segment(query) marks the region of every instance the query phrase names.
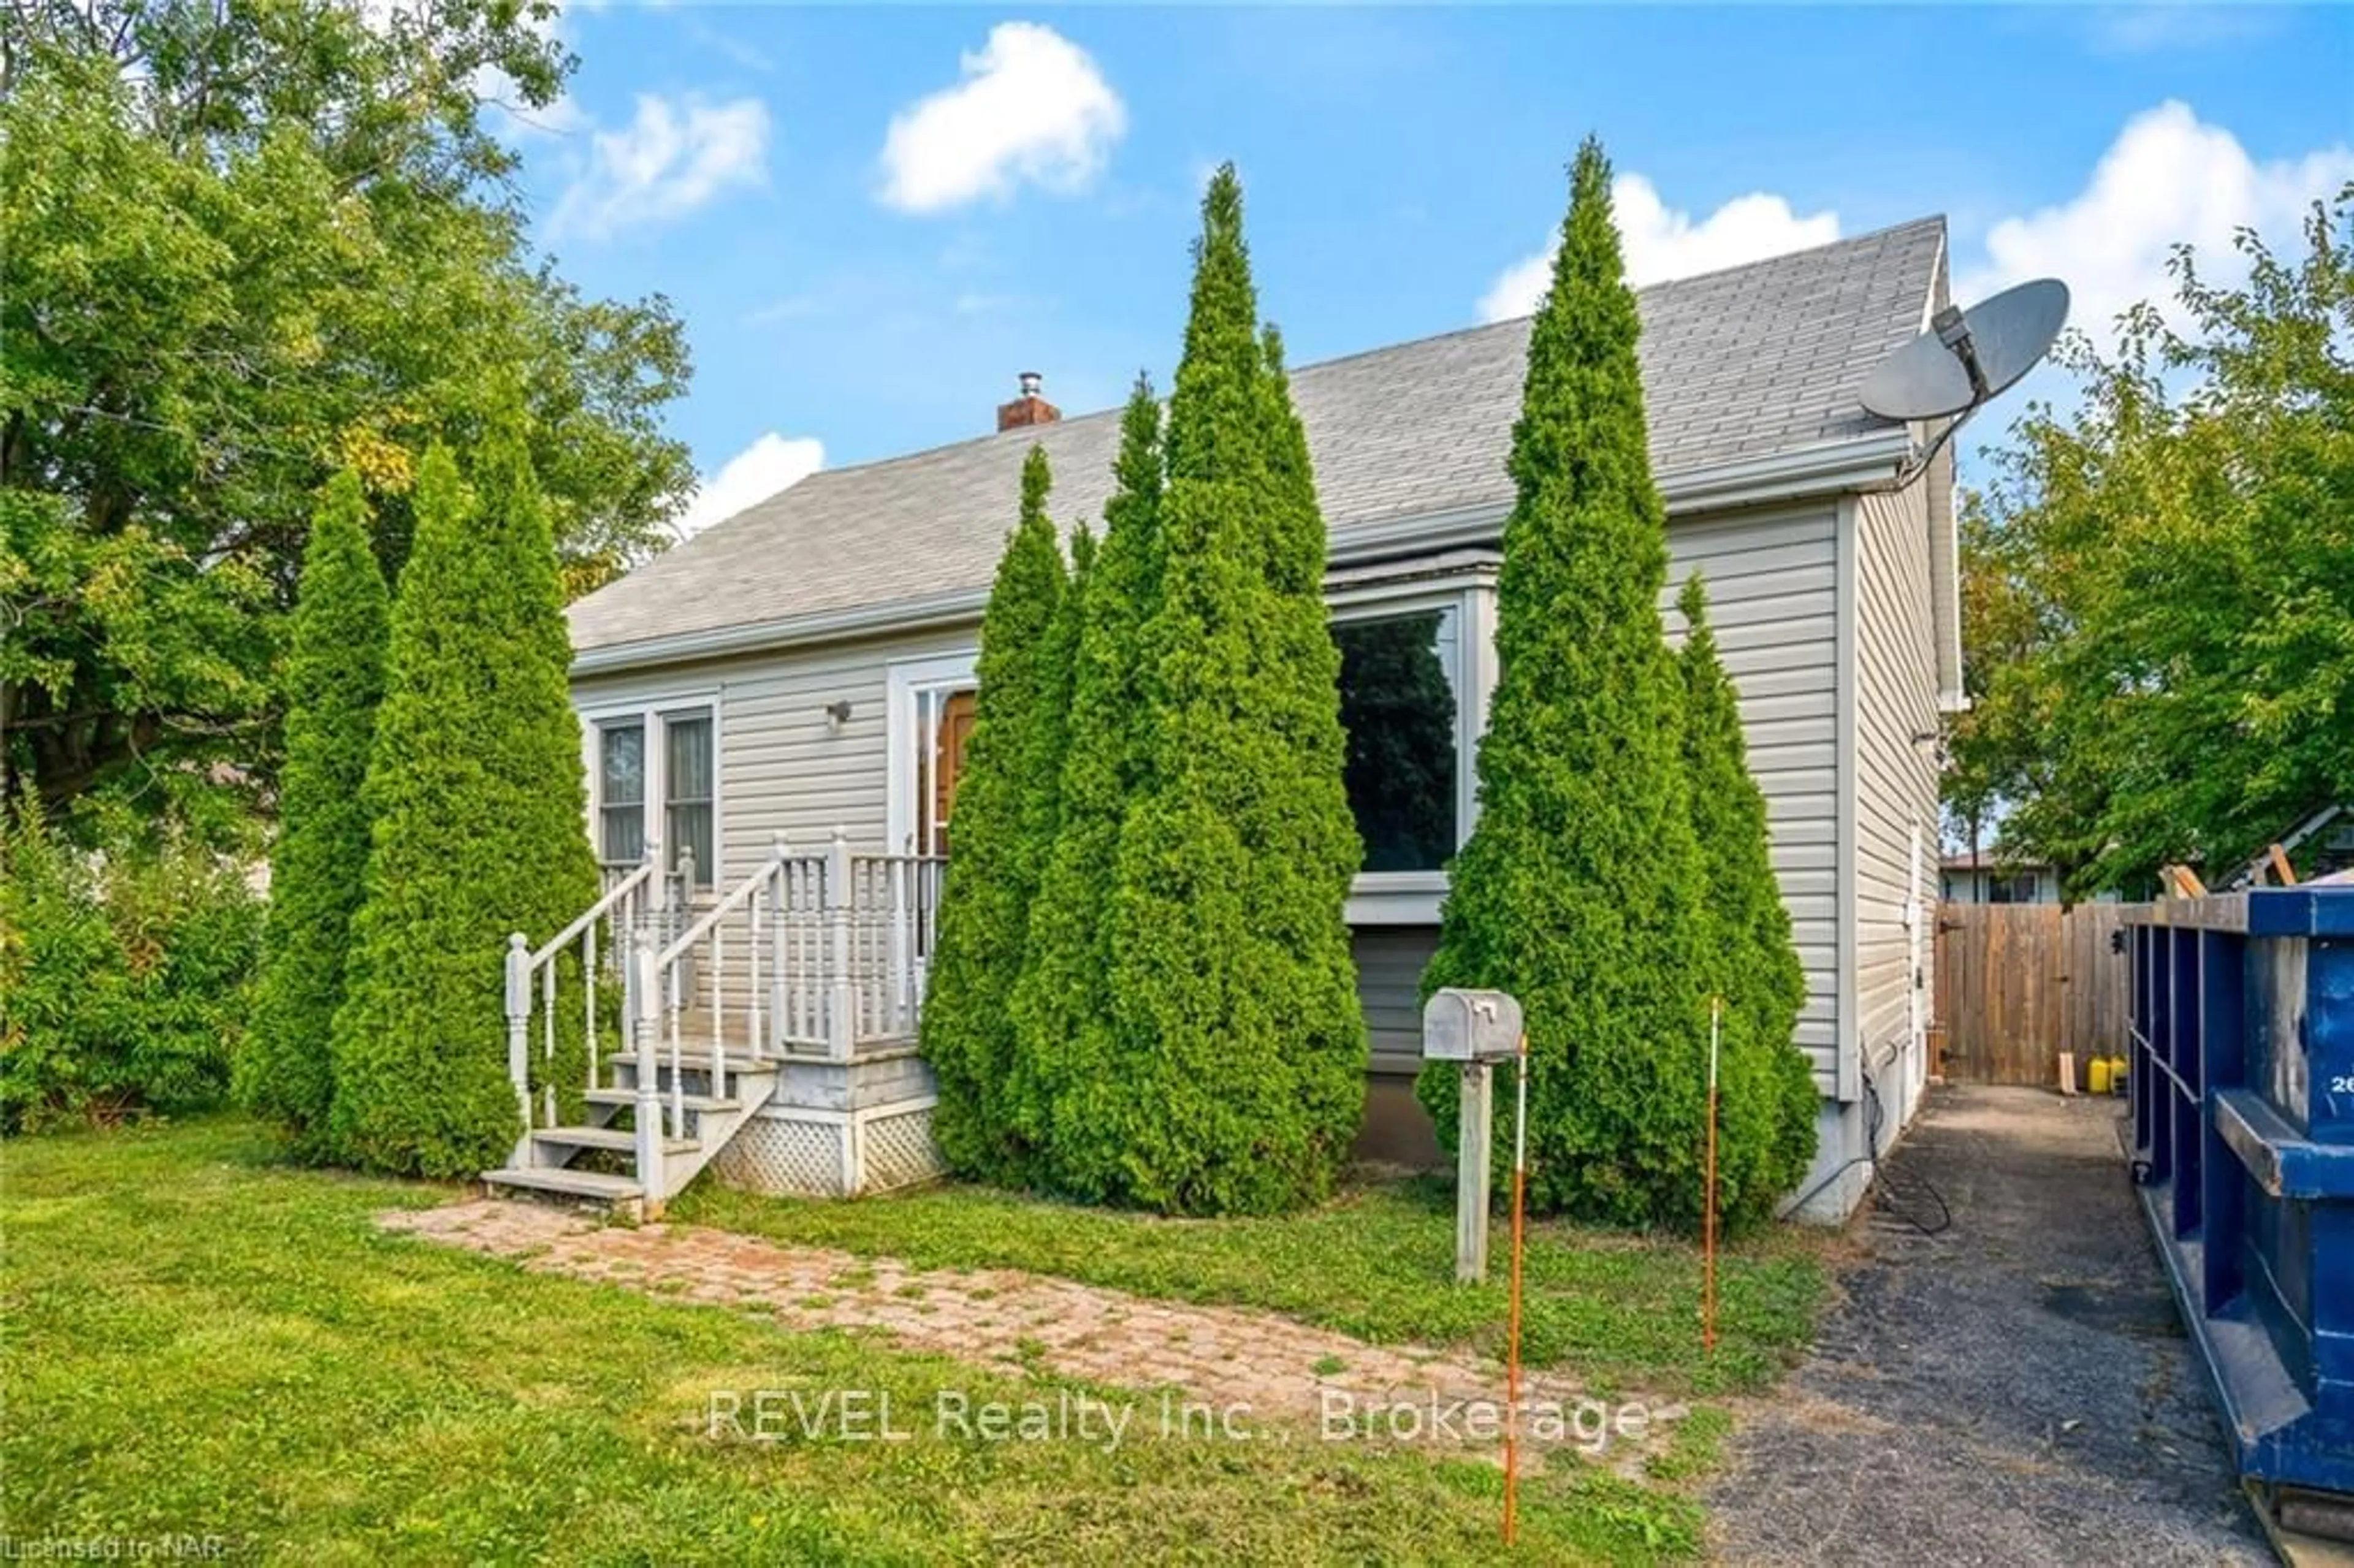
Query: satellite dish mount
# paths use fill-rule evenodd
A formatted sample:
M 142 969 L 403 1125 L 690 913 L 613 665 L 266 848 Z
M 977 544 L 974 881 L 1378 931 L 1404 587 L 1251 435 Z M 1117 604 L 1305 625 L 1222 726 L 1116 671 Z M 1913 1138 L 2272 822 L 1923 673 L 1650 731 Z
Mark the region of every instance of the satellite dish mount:
M 2060 281 L 2048 279 L 2022 283 L 1988 299 L 1967 312 L 1951 303 L 1935 313 L 1926 331 L 1886 356 L 1865 380 L 1859 396 L 1866 409 L 1883 418 L 1908 422 L 1944 418 L 1947 422 L 1927 450 L 1905 464 L 1886 489 L 1903 489 L 1920 475 L 1964 422 L 1989 401 L 2009 388 L 2045 357 L 2066 322 L 2070 292 Z

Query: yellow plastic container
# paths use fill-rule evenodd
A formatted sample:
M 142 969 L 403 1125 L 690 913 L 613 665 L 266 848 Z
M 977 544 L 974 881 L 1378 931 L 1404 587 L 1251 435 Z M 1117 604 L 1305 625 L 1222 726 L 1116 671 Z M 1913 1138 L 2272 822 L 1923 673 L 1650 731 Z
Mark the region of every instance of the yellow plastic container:
M 2109 1059 L 2094 1056 L 2089 1060 L 2087 1070 L 2088 1078 L 2087 1088 L 2090 1095 L 2104 1096 L 2111 1093 L 2112 1064 Z
M 2110 1089 L 2113 1093 L 2121 1095 L 2126 1093 L 2128 1083 L 2129 1064 L 2126 1057 L 2119 1055 L 2108 1059 Z

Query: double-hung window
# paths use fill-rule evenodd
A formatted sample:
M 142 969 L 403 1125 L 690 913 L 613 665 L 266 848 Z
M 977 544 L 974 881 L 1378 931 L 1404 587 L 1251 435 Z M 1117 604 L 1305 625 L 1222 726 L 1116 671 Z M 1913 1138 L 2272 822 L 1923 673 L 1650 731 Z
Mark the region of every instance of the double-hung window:
M 610 864 L 631 864 L 644 858 L 650 838 L 658 838 L 665 869 L 679 870 L 692 859 L 695 888 L 713 887 L 718 869 L 716 729 L 715 707 L 708 702 L 593 712 L 589 716 L 592 838 L 599 859 Z
M 713 885 L 717 869 L 715 813 L 716 793 L 713 720 L 708 708 L 662 715 L 664 738 L 664 841 L 676 865 L 691 853 L 698 887 Z
M 596 726 L 598 851 L 600 859 L 609 863 L 632 863 L 642 859 L 645 852 L 645 805 L 647 798 L 646 726 L 642 718 L 607 721 Z

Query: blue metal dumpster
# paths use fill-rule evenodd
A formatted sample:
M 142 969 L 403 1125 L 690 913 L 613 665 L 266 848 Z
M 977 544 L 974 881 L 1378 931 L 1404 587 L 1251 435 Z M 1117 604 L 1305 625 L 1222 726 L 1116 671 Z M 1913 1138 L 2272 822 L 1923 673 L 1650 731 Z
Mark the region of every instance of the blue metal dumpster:
M 2125 933 L 2132 962 L 2131 1092 L 2136 1177 L 2181 1308 L 2205 1361 L 2243 1478 L 2271 1485 L 2354 1494 L 2354 888 L 2287 888 L 2157 904 L 2127 916 Z

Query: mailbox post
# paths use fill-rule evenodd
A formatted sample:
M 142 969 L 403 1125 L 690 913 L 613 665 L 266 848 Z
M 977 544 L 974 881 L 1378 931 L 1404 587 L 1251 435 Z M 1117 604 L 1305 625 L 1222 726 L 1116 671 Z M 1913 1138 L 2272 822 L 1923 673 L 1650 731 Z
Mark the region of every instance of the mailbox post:
M 1435 992 L 1424 1008 L 1423 1054 L 1426 1060 L 1455 1062 L 1460 1073 L 1458 1200 L 1458 1248 L 1456 1277 L 1459 1283 L 1484 1279 L 1488 1250 L 1494 1063 L 1516 1056 L 1523 1029 L 1522 1009 L 1515 999 L 1502 992 L 1447 988 Z

